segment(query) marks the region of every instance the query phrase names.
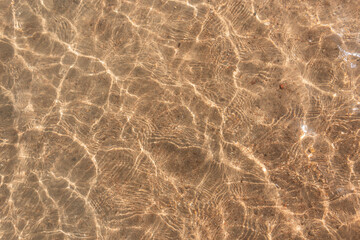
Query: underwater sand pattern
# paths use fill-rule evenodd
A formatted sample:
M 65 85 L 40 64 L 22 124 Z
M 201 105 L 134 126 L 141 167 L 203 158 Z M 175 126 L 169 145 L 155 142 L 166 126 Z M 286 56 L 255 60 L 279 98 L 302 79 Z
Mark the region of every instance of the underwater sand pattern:
M 360 2 L 356 0 L 79 0 L 0 0 L 0 239 L 59 240 L 65 239 L 154 240 L 218 240 L 247 239 L 266 240 L 315 239 L 360 239 L 359 195 L 360 171 Z

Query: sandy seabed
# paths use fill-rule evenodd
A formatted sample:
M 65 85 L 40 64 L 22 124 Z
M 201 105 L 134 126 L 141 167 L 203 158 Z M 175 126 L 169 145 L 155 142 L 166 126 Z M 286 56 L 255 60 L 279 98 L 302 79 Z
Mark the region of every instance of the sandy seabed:
M 0 240 L 84 240 L 98 239 L 111 240 L 230 240 L 234 239 L 277 240 L 307 239 L 322 240 L 345 239 L 360 240 L 360 144 L 360 0 L 64 0 L 0 0 Z

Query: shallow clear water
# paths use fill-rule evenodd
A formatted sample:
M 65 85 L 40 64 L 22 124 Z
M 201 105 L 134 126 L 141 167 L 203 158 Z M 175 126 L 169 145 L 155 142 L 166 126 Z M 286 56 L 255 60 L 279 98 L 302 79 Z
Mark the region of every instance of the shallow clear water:
M 356 0 L 322 0 L 318 1 L 266 0 L 241 1 L 237 0 L 180 0 L 174 1 L 152 0 L 37 0 L 19 1 L 2 0 L 0 4 L 0 239 L 7 239 L 237 239 L 356 239 L 360 236 L 359 201 L 360 161 L 359 157 L 360 111 L 360 2 Z

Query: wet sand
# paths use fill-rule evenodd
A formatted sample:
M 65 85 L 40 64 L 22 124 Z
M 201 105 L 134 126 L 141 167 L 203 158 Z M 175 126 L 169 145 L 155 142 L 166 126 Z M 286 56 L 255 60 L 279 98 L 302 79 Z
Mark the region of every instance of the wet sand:
M 356 0 L 169 0 L 1 0 L 0 5 L 0 239 L 49 239 L 170 240 L 245 239 L 267 240 L 310 239 L 360 239 L 359 195 L 360 171 L 360 2 Z

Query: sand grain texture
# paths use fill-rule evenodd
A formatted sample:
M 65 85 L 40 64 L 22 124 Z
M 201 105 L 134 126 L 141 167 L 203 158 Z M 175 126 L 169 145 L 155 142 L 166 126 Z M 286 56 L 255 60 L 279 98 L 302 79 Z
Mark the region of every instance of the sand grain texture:
M 211 240 L 254 239 L 258 240 L 311 239 L 360 239 L 360 205 L 360 2 L 356 0 L 168 0 L 0 0 L 0 239 L 53 240 L 108 239 L 151 240 Z

